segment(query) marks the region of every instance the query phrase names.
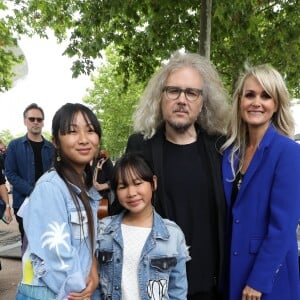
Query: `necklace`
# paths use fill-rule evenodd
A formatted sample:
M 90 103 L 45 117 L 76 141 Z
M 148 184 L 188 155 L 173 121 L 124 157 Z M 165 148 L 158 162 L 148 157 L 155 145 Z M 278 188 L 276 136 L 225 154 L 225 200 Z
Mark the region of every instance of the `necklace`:
M 237 189 L 240 190 L 243 180 L 244 174 L 243 174 L 239 172 L 238 177 L 237 185 Z

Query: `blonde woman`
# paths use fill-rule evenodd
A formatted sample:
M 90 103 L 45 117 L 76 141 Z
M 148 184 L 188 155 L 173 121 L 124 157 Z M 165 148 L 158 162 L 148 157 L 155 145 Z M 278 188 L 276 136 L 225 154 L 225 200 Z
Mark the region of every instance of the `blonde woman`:
M 300 213 L 300 145 L 292 140 L 293 135 L 294 123 L 289 107 L 289 95 L 282 76 L 273 67 L 266 65 L 261 65 L 245 69 L 245 73 L 240 77 L 233 99 L 233 105 L 227 140 L 223 147 L 224 152 L 223 161 L 223 180 L 227 206 L 227 233 L 228 249 L 227 253 L 228 269 L 226 276 L 228 280 L 227 289 L 228 300 L 251 300 L 255 299 L 272 300 L 300 300 L 300 288 L 296 229 Z

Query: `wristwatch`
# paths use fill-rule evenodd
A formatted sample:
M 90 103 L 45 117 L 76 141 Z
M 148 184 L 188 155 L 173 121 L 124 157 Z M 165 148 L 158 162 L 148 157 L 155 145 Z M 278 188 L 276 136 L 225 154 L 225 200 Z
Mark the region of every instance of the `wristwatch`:
M 10 204 L 7 203 L 6 206 L 6 208 L 10 208 Z

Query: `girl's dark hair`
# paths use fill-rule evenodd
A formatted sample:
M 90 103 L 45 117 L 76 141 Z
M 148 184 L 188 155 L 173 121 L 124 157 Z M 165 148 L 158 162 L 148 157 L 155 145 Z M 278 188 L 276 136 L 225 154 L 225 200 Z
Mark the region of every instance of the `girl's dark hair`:
M 130 179 L 132 179 L 132 174 L 144 181 L 149 182 L 154 190 L 154 183 L 153 178 L 154 174 L 151 168 L 143 156 L 139 153 L 126 153 L 116 162 L 114 166 L 110 183 L 111 183 L 111 189 L 115 195 L 115 199 L 113 203 L 112 202 L 111 213 L 112 215 L 120 213 L 124 209 L 121 205 L 118 199 L 117 194 L 117 190 L 118 182 L 122 182 L 126 187 L 129 183 Z M 153 196 L 152 203 L 155 201 Z
M 80 112 L 83 116 L 86 122 L 95 132 L 101 139 L 101 126 L 95 114 L 87 107 L 78 103 L 67 103 L 60 108 L 55 114 L 52 121 L 52 138 L 56 145 L 54 163 L 54 167 L 59 175 L 64 181 L 68 188 L 80 217 L 82 220 L 80 205 L 77 195 L 71 187 L 70 184 L 71 183 L 79 187 L 81 191 L 79 197 L 87 214 L 88 222 L 89 234 L 91 238 L 91 248 L 93 252 L 94 238 L 94 233 L 95 231 L 92 211 L 86 190 L 92 187 L 93 183 L 93 170 L 88 162 L 85 167 L 84 182 L 82 180 L 82 174 L 78 174 L 72 166 L 69 160 L 61 150 L 61 145 L 59 135 L 65 135 L 69 133 L 72 126 L 75 115 Z

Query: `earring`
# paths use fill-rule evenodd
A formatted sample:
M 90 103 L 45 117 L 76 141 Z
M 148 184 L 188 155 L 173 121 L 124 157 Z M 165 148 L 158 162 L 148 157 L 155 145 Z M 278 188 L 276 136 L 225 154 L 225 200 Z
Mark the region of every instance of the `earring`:
M 57 149 L 56 154 L 57 154 L 56 161 L 59 162 L 61 161 L 60 151 L 61 150 Z

